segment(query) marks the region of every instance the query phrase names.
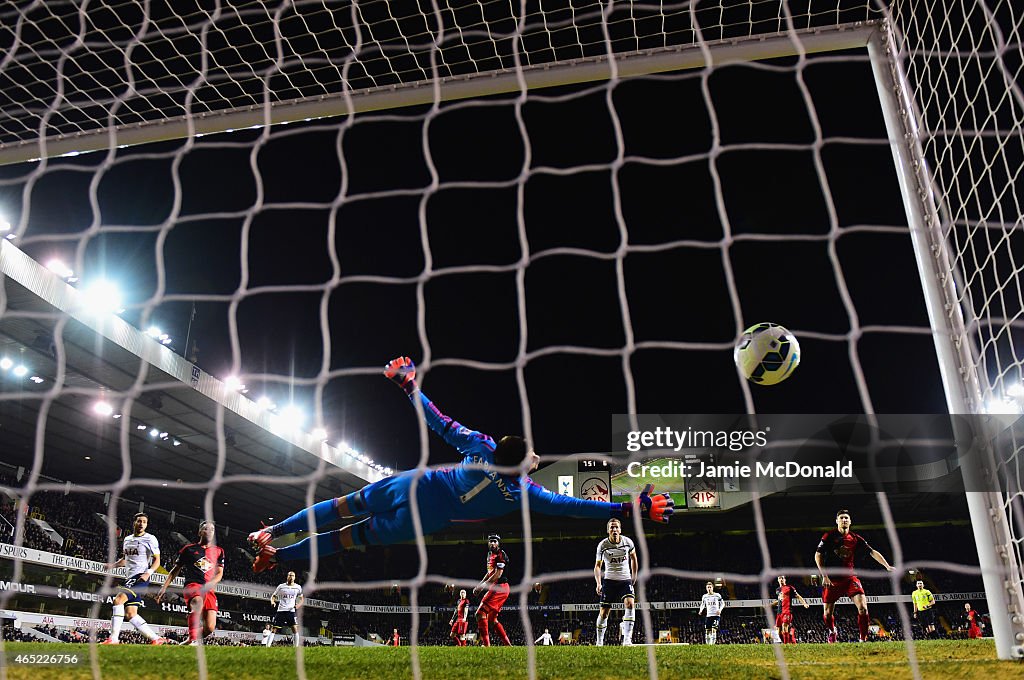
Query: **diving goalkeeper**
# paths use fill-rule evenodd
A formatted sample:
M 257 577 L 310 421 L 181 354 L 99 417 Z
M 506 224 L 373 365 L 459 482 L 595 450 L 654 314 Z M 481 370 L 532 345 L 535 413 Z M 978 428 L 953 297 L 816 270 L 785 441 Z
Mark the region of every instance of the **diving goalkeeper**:
M 654 485 L 647 485 L 634 504 L 593 501 L 558 495 L 527 479 L 522 485 L 519 472 L 534 472 L 540 459 L 520 436 L 505 436 L 496 444 L 491 436 L 469 429 L 445 415 L 417 388 L 415 366 L 408 357 L 400 357 L 386 364 L 384 375 L 400 386 L 411 400 L 420 400 L 428 427 L 463 456 L 462 462 L 454 466 L 420 472 L 413 470 L 375 482 L 354 493 L 317 503 L 272 526 L 252 532 L 248 539 L 258 551 L 252 569 L 260 573 L 278 561 L 309 560 L 313 551 L 322 558 L 359 545 L 387 545 L 414 540 L 416 535 L 410 501 L 414 481 L 423 536 L 442 530 L 456 521 L 485 520 L 518 511 L 524 494 L 529 494 L 529 507 L 542 514 L 598 519 L 631 518 L 635 505 L 644 519 L 667 523 L 675 508 L 670 494 L 650 495 Z M 341 519 L 353 518 L 353 523 L 338 530 L 321 533 L 285 547 L 276 548 L 269 544 L 274 537 L 309 530 L 311 512 L 315 529 Z M 519 469 L 511 473 L 496 471 L 493 466 Z

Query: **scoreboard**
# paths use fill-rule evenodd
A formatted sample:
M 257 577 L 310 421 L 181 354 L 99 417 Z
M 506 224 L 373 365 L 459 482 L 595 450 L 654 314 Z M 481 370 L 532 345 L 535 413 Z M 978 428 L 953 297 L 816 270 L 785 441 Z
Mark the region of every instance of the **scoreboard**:
M 579 459 L 577 462 L 577 469 L 578 473 L 583 473 L 605 471 L 610 473 L 611 466 L 608 462 L 603 460 L 583 459 Z
M 612 466 L 608 462 L 598 459 L 576 459 L 572 460 L 562 460 L 545 466 L 530 476 L 537 482 L 555 493 L 591 500 L 611 502 L 611 478 Z
M 590 459 L 579 459 L 577 463 L 577 476 L 578 490 L 577 497 L 585 499 L 609 502 L 611 501 L 611 466 L 607 461 Z

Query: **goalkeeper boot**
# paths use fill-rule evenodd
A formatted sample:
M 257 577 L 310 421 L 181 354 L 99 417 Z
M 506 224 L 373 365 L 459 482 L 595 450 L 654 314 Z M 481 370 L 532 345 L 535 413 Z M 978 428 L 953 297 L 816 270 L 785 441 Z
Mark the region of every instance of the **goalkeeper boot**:
M 249 543 L 256 549 L 261 550 L 270 543 L 273 537 L 271 533 L 267 529 L 265 523 L 261 529 L 250 533 L 248 537 Z
M 260 573 L 268 569 L 274 568 L 277 565 L 275 557 L 277 549 L 270 544 L 263 546 L 253 563 L 253 572 Z

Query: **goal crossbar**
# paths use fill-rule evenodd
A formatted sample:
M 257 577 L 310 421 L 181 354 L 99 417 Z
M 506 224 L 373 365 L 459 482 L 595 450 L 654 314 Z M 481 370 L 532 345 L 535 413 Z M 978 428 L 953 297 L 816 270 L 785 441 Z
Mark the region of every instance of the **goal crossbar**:
M 259 127 L 486 96 L 605 80 L 615 77 L 624 78 L 792 56 L 799 54 L 863 48 L 879 27 L 879 20 L 869 20 L 853 23 L 642 50 L 533 65 L 377 87 L 215 111 L 81 131 L 0 145 L 0 165 L 57 157 Z

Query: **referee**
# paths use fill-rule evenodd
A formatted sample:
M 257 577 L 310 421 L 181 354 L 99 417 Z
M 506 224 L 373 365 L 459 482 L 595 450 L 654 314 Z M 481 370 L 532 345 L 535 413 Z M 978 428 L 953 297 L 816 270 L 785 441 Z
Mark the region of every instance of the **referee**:
M 924 583 L 921 579 L 916 582 L 916 590 L 912 593 L 912 597 L 914 609 L 914 618 L 918 620 L 926 634 L 931 635 L 935 633 L 935 613 L 934 611 L 935 599 L 932 593 L 924 587 Z

